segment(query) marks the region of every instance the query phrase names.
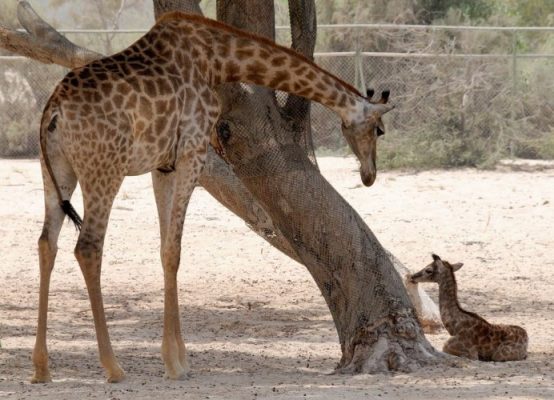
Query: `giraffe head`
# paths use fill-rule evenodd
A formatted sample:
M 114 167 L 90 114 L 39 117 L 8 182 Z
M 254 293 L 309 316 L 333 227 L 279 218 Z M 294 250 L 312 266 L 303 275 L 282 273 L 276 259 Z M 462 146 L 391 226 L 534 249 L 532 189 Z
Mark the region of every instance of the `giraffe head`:
M 387 90 L 382 92 L 380 100 L 376 102 L 370 101 L 375 91 L 368 89 L 366 101 L 363 106 L 363 111 L 362 118 L 347 125 L 343 121 L 342 130 L 343 134 L 349 146 L 361 163 L 360 172 L 362 181 L 365 186 L 371 186 L 375 181 L 377 172 L 376 163 L 376 156 L 377 138 L 385 134 L 385 128 L 381 118 L 383 114 L 393 109 L 395 106 L 387 104 L 390 92 Z
M 438 283 L 444 275 L 451 272 L 453 273 L 461 268 L 463 265 L 462 263 L 450 264 L 449 262 L 441 260 L 439 256 L 433 253 L 433 262 L 425 267 L 420 271 L 409 276 L 409 281 L 412 283 L 430 282 L 434 282 Z

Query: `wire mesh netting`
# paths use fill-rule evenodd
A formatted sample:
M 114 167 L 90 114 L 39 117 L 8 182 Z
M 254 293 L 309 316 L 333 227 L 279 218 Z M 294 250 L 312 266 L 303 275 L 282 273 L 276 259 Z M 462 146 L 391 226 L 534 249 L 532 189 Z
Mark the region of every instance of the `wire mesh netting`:
M 357 75 L 378 93 L 386 88 L 391 90 L 392 102 L 398 106 L 386 119 L 389 134 L 384 137 L 380 144 L 380 158 L 390 166 L 456 166 L 494 163 L 499 157 L 552 158 L 551 139 L 554 122 L 554 105 L 551 94 L 554 89 L 554 82 L 550 76 L 554 70 L 554 59 L 533 59 L 517 60 L 520 71 L 516 79 L 512 79 L 512 62 L 503 57 L 493 58 L 472 58 L 440 56 L 419 58 L 364 54 L 350 57 L 324 56 L 315 59 L 319 64 L 349 82 L 355 82 Z M 314 143 L 318 152 L 322 154 L 345 154 L 349 151 L 340 131 L 340 119 L 320 104 L 313 104 L 312 124 Z M 361 71 L 355 72 L 357 56 L 361 62 Z M 425 149 L 435 146 L 437 151 L 430 155 Z M 436 157 L 436 161 L 427 158 Z
M 355 29 L 351 28 L 319 29 L 315 60 L 319 65 L 360 88 L 371 87 L 377 90 L 390 89 L 392 101 L 398 108 L 385 119 L 389 133 L 381 143 L 380 157 L 385 166 L 432 166 L 486 164 L 501 156 L 544 158 L 554 157 L 554 142 L 551 138 L 554 115 L 554 100 L 548 95 L 554 91 L 554 59 L 545 54 L 527 55 L 510 54 L 513 49 L 513 33 L 501 30 L 480 32 L 448 30 L 421 31 L 399 26 L 385 30 L 374 28 Z M 52 89 L 66 71 L 61 67 L 45 65 L 19 57 L 1 57 L 0 62 L 0 118 L 3 128 L 0 134 L 0 157 L 35 157 L 38 153 L 38 125 L 41 111 Z M 314 102 L 312 113 L 312 133 L 316 151 L 321 153 L 347 154 L 347 147 L 340 132 L 340 121 L 332 112 Z M 95 34 L 69 33 L 69 38 L 86 47 L 105 53 L 114 52 L 133 42 L 141 34 L 108 32 Z M 534 35 L 547 35 L 553 32 L 518 32 L 519 41 L 534 39 Z M 278 41 L 289 42 L 290 32 L 282 29 L 277 31 Z M 435 152 L 422 151 L 433 147 Z

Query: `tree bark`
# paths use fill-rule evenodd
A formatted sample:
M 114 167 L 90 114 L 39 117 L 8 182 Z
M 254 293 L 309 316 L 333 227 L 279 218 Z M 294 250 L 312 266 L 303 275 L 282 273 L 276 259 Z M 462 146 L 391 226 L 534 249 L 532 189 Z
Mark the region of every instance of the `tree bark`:
M 390 370 L 409 371 L 435 359 L 438 354 L 426 340 L 419 324 L 412 304 L 402 282 L 385 250 L 359 216 L 322 176 L 295 139 L 295 134 L 291 127 L 305 124 L 306 113 L 287 115 L 277 104 L 273 91 L 263 88 L 255 88 L 246 94 L 238 84 L 220 91 L 223 111 L 221 119 L 230 128 L 231 138 L 221 141 L 234 172 L 262 207 L 313 277 L 327 302 L 336 326 L 343 355 L 337 370 L 345 372 L 378 372 Z M 217 8 L 218 19 L 240 28 L 273 38 L 273 3 L 250 0 L 219 0 Z M 307 14 L 316 12 L 312 1 L 294 2 L 292 9 L 298 11 L 298 3 L 310 5 L 302 8 Z M 302 23 L 309 29 L 315 14 L 304 16 Z M 293 36 L 300 31 L 293 28 Z
M 248 93 L 238 84 L 223 86 L 219 91 L 222 102 L 222 119 L 231 129 L 231 138 L 225 145 L 232 169 L 212 152 L 200 184 L 225 206 L 245 220 L 248 225 L 277 248 L 307 266 L 328 304 L 336 326 L 343 354 L 338 370 L 346 372 L 397 370 L 408 370 L 435 359 L 437 354 L 425 339 L 417 322 L 412 304 L 394 267 L 401 272 L 406 269 L 399 262 L 393 263 L 391 258 L 359 216 L 322 177 L 314 163 L 309 126 L 309 104 L 306 100 L 290 96 L 281 108 L 272 90 L 257 87 Z M 0 29 L 0 46 L 41 61 L 76 67 L 100 56 L 73 45 L 40 19 L 23 1 L 20 5 L 32 17 L 29 23 L 22 23 L 28 31 L 28 38 L 12 47 L 14 32 Z M 229 24 L 274 38 L 273 3 L 248 0 L 218 1 L 218 17 Z M 313 0 L 290 2 L 293 48 L 308 56 L 312 55 L 315 42 L 315 8 Z M 198 0 L 153 0 L 156 16 L 171 9 L 199 13 Z M 410 294 L 415 305 L 434 305 L 423 291 L 412 290 Z M 38 43 L 36 27 L 43 27 L 39 34 L 49 39 Z M 428 311 L 436 325 L 438 315 Z M 250 118 L 255 111 L 259 118 Z

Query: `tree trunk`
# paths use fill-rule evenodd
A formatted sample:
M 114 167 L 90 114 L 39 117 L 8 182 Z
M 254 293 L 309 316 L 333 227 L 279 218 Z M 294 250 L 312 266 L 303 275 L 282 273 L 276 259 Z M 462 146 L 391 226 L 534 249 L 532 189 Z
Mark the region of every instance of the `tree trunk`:
M 292 128 L 306 125 L 307 112 L 290 114 L 290 109 L 279 107 L 273 91 L 257 87 L 246 93 L 240 85 L 230 85 L 219 91 L 224 111 L 220 120 L 230 128 L 231 138 L 221 141 L 235 173 L 266 212 L 283 237 L 312 275 L 328 304 L 336 326 L 343 354 L 338 369 L 345 372 L 376 372 L 390 370 L 410 370 L 435 358 L 436 352 L 424 337 L 412 305 L 402 282 L 385 250 L 359 216 L 322 176 L 303 150 L 294 139 L 297 135 Z M 251 0 L 219 0 L 217 9 L 218 19 L 243 29 L 274 38 L 273 3 Z M 313 26 L 315 9 L 312 1 L 301 2 L 307 6 L 300 8 L 307 13 L 300 21 L 308 30 Z M 290 9 L 298 12 L 298 1 Z M 303 31 L 293 27 L 293 33 Z
M 228 123 L 232 137 L 224 144 L 232 169 L 212 152 L 200 183 L 220 202 L 246 221 L 249 226 L 277 248 L 305 265 L 313 276 L 329 307 L 336 326 L 343 354 L 339 367 L 342 372 L 408 370 L 435 359 L 437 354 L 425 339 L 401 279 L 395 268 L 404 273 L 405 267 L 391 260 L 391 255 L 385 251 L 360 217 L 321 176 L 314 161 L 309 124 L 309 103 L 303 99 L 290 96 L 281 107 L 272 90 L 258 87 L 246 92 L 239 84 L 224 85 L 219 91 L 222 102 L 222 121 Z M 54 30 L 36 16 L 36 20 L 24 25 L 28 32 L 24 40 L 11 47 L 15 33 L 0 28 L 0 45 L 43 62 L 52 62 L 75 67 L 98 56 L 67 41 L 58 46 L 60 38 L 46 29 Z M 274 38 L 273 3 L 250 0 L 218 1 L 218 17 L 229 24 Z M 293 47 L 311 58 L 315 42 L 315 8 L 313 0 L 290 1 Z M 172 10 L 199 12 L 198 0 L 154 0 L 155 15 Z M 417 306 L 433 304 L 423 291 L 411 290 L 413 302 Z M 53 42 L 44 41 L 38 45 L 35 26 L 44 26 Z M 435 324 L 439 315 L 427 310 L 433 316 Z M 55 56 L 47 51 L 58 48 Z

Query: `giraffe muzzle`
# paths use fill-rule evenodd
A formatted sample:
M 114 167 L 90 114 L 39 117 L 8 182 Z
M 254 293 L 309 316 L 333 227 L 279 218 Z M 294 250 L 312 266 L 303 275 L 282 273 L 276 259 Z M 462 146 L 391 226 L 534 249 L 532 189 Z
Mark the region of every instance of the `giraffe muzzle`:
M 409 282 L 415 284 L 419 283 L 418 278 L 419 278 L 423 275 L 420 273 L 416 273 L 414 274 L 410 274 L 408 277 Z
M 365 185 L 363 186 L 369 187 L 373 185 L 376 179 L 376 173 L 369 173 L 365 174 L 362 172 L 361 171 L 361 175 L 362 183 Z
M 362 182 L 364 186 L 369 187 L 373 185 L 376 179 L 377 174 L 377 170 L 374 159 L 370 158 L 368 161 L 362 162 L 360 170 L 360 175 Z

